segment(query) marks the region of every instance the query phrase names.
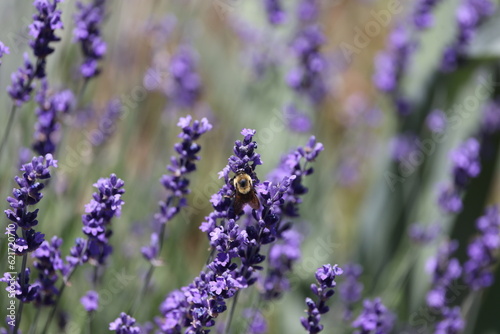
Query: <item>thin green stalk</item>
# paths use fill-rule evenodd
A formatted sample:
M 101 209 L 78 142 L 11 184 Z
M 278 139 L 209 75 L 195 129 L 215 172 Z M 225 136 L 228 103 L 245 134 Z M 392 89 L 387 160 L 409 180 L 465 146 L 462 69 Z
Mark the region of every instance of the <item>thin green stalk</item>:
M 230 329 L 232 321 L 236 307 L 240 290 L 238 290 L 235 295 L 233 301 L 230 312 L 229 317 L 227 321 L 226 326 L 224 332 L 224 334 L 229 334 Z
M 42 308 L 38 307 L 35 316 L 35 318 L 30 327 L 29 333 L 32 334 L 34 334 L 36 331 L 37 325 L 41 311 L 41 309 Z
M 10 133 L 14 119 L 15 112 L 17 108 L 18 107 L 14 104 L 13 104 L 10 112 L 8 121 L 6 127 L 4 131 L 4 135 L 0 144 L 0 158 L 2 157 L 2 153 L 8 137 Z

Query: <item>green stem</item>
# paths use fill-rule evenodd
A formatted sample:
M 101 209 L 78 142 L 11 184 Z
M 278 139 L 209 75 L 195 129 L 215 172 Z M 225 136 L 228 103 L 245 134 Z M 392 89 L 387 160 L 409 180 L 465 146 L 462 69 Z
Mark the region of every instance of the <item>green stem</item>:
M 7 139 L 10 133 L 14 119 L 15 112 L 17 108 L 18 107 L 14 104 L 13 104 L 10 112 L 9 117 L 4 133 L 4 135 L 0 144 L 0 158 L 1 158 L 4 147 L 7 141 Z
M 225 327 L 224 334 L 229 334 L 230 329 L 232 321 L 236 307 L 240 290 L 238 290 L 235 295 L 231 308 L 228 320 Z
M 39 318 L 41 312 L 41 308 L 39 307 L 38 306 L 36 313 L 35 318 L 33 322 L 30 327 L 29 333 L 32 334 L 34 334 L 36 331 L 36 329 Z

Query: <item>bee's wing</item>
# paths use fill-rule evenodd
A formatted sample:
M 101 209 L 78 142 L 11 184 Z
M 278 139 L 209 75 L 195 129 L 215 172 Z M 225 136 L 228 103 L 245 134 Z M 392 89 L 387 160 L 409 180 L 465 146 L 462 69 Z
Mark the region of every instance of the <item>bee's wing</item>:
M 252 209 L 257 210 L 260 208 L 260 203 L 255 191 L 254 189 L 252 192 L 251 190 L 251 196 L 248 203 Z
M 234 214 L 236 215 L 240 215 L 243 210 L 245 203 L 244 199 L 238 194 L 236 194 L 234 199 L 233 204 Z

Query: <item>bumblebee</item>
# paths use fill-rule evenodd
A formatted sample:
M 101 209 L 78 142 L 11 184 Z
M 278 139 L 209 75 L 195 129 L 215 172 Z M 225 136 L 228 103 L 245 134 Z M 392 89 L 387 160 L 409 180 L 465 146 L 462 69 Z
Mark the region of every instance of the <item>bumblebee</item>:
M 242 212 L 244 207 L 248 204 L 252 208 L 256 210 L 260 209 L 260 203 L 255 190 L 253 186 L 253 182 L 251 177 L 247 173 L 243 171 L 238 171 L 232 180 L 235 189 L 235 193 L 233 203 L 233 209 L 235 214 L 238 215 Z

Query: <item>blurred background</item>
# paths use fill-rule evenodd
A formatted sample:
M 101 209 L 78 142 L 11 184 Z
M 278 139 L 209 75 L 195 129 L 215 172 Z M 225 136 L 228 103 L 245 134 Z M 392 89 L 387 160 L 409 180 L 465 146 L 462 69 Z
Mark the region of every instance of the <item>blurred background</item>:
M 433 333 L 433 317 L 425 305 L 425 295 L 432 280 L 425 270 L 426 260 L 434 254 L 442 240 L 457 239 L 463 249 L 458 256 L 465 260 L 467 243 L 474 234 L 474 224 L 487 205 L 499 202 L 497 154 L 498 143 L 493 143 L 491 159 L 483 167 L 482 175 L 471 182 L 464 196 L 462 213 L 444 214 L 438 204 L 439 185 L 453 182 L 450 152 L 476 133 L 482 124 L 482 108 L 498 90 L 499 16 L 497 12 L 481 20 L 471 41 L 462 51 L 461 61 L 450 71 L 439 70 L 445 49 L 458 38 L 457 10 L 464 0 L 442 0 L 432 7 L 432 23 L 424 29 L 412 27 L 415 9 L 421 1 L 333 0 L 318 1 L 319 15 L 301 19 L 298 1 L 283 1 L 283 19 L 278 23 L 271 23 L 263 1 L 235 0 L 181 1 L 106 1 L 106 15 L 100 31 L 108 49 L 100 65 L 101 73 L 85 85 L 78 69 L 82 61 L 80 46 L 73 41 L 75 1 L 66 0 L 59 5 L 65 29 L 55 32 L 62 40 L 53 44 L 56 51 L 47 58 L 47 74 L 52 90 L 71 89 L 79 98 L 74 110 L 61 118 L 56 159 L 60 162 L 40 203 L 39 229 L 49 240 L 54 234 L 63 238 L 62 254 L 67 254 L 76 237 L 81 237 L 81 217 L 97 179 L 115 173 L 126 182 L 122 216 L 114 221 L 111 242 L 114 248 L 101 288 L 111 292 L 94 317 L 95 332 L 106 332 L 108 326 L 139 292 L 148 267 L 139 250 L 149 243 L 152 217 L 166 193 L 159 181 L 179 139 L 177 123 L 180 116 L 207 117 L 215 127 L 198 141 L 202 147 L 196 173 L 192 173 L 188 207 L 170 223 L 162 255 L 165 264 L 154 271 L 152 288 L 134 316 L 140 324 L 153 319 L 168 292 L 189 283 L 201 270 L 209 253 L 207 236 L 197 228 L 212 209 L 209 199 L 224 184 L 216 175 L 225 165 L 243 128 L 257 129 L 258 150 L 264 163 L 256 170 L 261 181 L 278 165 L 281 156 L 314 137 L 326 147 L 314 164 L 315 172 L 304 181 L 309 190 L 300 207 L 301 217 L 294 223 L 303 235 L 302 254 L 291 277 L 291 292 L 264 309 L 270 333 L 304 333 L 300 321 L 316 268 L 325 263 L 359 263 L 362 267 L 363 298 L 381 297 L 384 305 L 398 316 L 394 333 Z M 0 40 L 11 49 L 2 59 L 0 73 L 0 130 L 3 136 L 12 102 L 6 91 L 12 73 L 22 64 L 25 51 L 33 59 L 28 28 L 34 9 L 31 2 L 5 1 L 0 2 Z M 14 123 L 0 160 L 0 187 L 3 198 L 9 196 L 21 163 L 31 160 L 36 103 L 32 100 L 16 111 Z M 498 317 L 500 288 L 498 283 L 487 290 L 458 296 L 455 303 L 462 304 L 467 333 L 500 333 Z M 90 288 L 91 269 L 83 267 L 75 274 L 61 301 L 58 323 L 67 323 L 66 333 L 84 332 L 86 315 L 78 300 Z M 301 70 L 303 45 L 299 36 L 312 25 L 323 35 L 313 47 L 320 69 L 313 77 L 296 84 L 297 69 Z M 323 318 L 326 333 L 352 333 L 351 322 L 343 320 L 344 308 L 338 295 L 334 296 L 331 311 Z M 433 241 L 421 246 L 409 240 L 408 227 L 416 222 L 425 226 L 438 225 L 442 231 Z M 194 95 L 184 100 L 178 96 L 173 63 L 181 61 L 196 75 L 186 84 Z M 461 116 L 443 130 L 430 127 L 426 117 L 438 108 L 446 117 Z M 381 89 L 379 72 L 390 71 L 397 66 L 395 89 Z M 110 102 L 121 104 L 120 117 L 111 123 L 103 121 Z M 381 53 L 403 50 L 399 43 L 406 43 L 404 64 L 398 64 L 402 57 L 383 62 Z M 36 311 L 28 305 L 24 309 L 23 333 Z M 116 291 L 116 273 L 125 273 L 131 277 Z M 411 152 L 420 152 L 420 160 L 405 165 Z M 404 38 L 395 33 L 401 25 L 406 28 Z M 249 297 L 244 297 L 237 311 L 241 313 Z M 3 310 L 8 301 L 3 292 L 0 296 Z M 445 132 L 441 140 L 435 141 L 431 135 Z M 363 304 L 356 303 L 353 313 L 358 315 Z M 2 237 L 1 252 L 6 255 L 5 241 Z

